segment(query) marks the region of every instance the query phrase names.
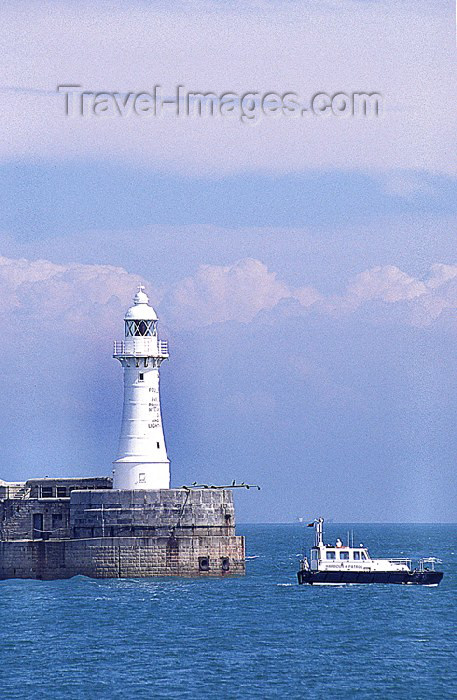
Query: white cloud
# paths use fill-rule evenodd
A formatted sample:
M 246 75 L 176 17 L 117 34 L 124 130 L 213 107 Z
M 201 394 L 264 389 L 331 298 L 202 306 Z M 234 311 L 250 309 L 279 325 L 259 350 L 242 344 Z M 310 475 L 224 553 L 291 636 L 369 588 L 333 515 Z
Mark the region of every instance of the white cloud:
M 59 328 L 62 332 L 101 338 L 116 328 L 121 331 L 120 320 L 138 284 L 145 283 L 152 303 L 160 308 L 162 315 L 169 323 L 179 328 L 208 325 L 229 320 L 251 321 L 259 311 L 273 308 L 281 299 L 295 297 L 305 306 L 312 304 L 319 296 L 312 288 L 304 287 L 293 291 L 260 261 L 252 259 L 241 260 L 229 266 L 201 266 L 194 275 L 182 279 L 163 293 L 138 275 L 128 273 L 125 269 L 108 265 L 56 264 L 46 260 L 31 260 L 0 257 L 0 314 L 19 320 L 19 326 L 26 319 L 44 329 L 50 327 Z
M 298 300 L 303 307 L 309 307 L 322 299 L 321 294 L 317 290 L 309 286 L 305 286 L 292 290 L 290 296 Z
M 145 281 L 137 275 L 130 274 L 124 269 L 107 265 L 88 265 L 76 264 L 58 265 L 46 260 L 31 261 L 24 259 L 17 260 L 0 257 L 0 313 L 9 318 L 17 325 L 17 329 L 34 327 L 36 331 L 46 333 L 49 329 L 66 334 L 70 333 L 100 340 L 106 333 L 110 333 L 117 328 L 121 331 L 120 319 L 125 309 L 130 302 L 137 285 Z M 156 290 L 150 288 L 152 299 L 157 301 L 159 296 Z
M 361 273 L 348 285 L 346 299 L 352 306 L 356 307 L 361 303 L 373 300 L 379 300 L 387 302 L 394 302 L 413 299 L 421 295 L 426 293 L 427 289 L 424 283 L 408 275 L 395 266 L 378 266 L 365 271 Z
M 244 259 L 230 266 L 200 266 L 195 275 L 186 278 L 177 283 L 163 300 L 166 314 L 180 326 L 202 326 L 217 322 L 236 320 L 244 322 L 250 321 L 260 310 L 273 308 L 282 298 L 290 297 L 291 293 L 285 284 L 277 280 L 275 273 L 269 271 L 262 262 L 252 259 Z
M 430 268 L 430 273 L 425 282 L 427 286 L 432 289 L 435 289 L 444 285 L 449 282 L 457 280 L 457 265 L 435 264 Z
M 387 320 L 393 313 L 398 321 L 398 309 L 403 323 L 418 326 L 429 326 L 441 316 L 448 309 L 457 308 L 457 266 L 440 264 L 434 264 L 423 280 L 412 277 L 395 266 L 374 267 L 363 272 L 350 281 L 344 295 L 326 300 L 320 305 L 321 311 L 339 314 L 346 314 L 359 310 L 370 309 L 373 302 L 383 302 L 384 306 L 381 313 L 379 308 L 374 311 L 380 321 Z
M 11 337 L 25 327 L 28 333 L 42 334 L 51 330 L 64 335 L 73 335 L 105 343 L 107 338 L 122 333 L 121 319 L 138 284 L 145 283 L 152 302 L 171 331 L 232 321 L 250 323 L 261 311 L 270 311 L 284 301 L 296 301 L 299 305 L 285 308 L 284 314 L 292 307 L 294 313 L 307 313 L 309 309 L 320 314 L 341 316 L 372 309 L 370 318 L 377 317 L 380 322 L 387 320 L 392 312 L 407 325 L 429 326 L 448 310 L 457 309 L 457 265 L 434 264 L 423 280 L 412 277 L 395 266 L 374 267 L 361 273 L 348 283 L 346 290 L 340 297 L 326 297 L 310 286 L 294 288 L 281 280 L 259 260 L 248 258 L 227 266 L 203 265 L 197 271 L 165 289 L 158 289 L 145 279 L 122 268 L 106 265 L 56 264 L 46 260 L 32 260 L 0 257 L 0 313 L 5 327 L 9 327 Z M 377 305 L 383 303 L 382 313 Z

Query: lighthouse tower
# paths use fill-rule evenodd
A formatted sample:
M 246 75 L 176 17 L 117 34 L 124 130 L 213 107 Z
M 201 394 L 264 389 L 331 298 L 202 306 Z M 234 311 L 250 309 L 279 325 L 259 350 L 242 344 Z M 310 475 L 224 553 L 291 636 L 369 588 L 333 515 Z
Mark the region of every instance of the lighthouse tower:
M 118 453 L 118 457 L 114 463 L 113 489 L 168 489 L 170 485 L 170 471 L 162 425 L 159 388 L 159 368 L 164 359 L 168 359 L 168 342 L 157 339 L 157 315 L 149 303 L 144 287 L 140 286 L 134 297 L 134 304 L 125 313 L 125 337 L 123 341 L 115 341 L 113 358 L 120 360 L 124 373 L 124 397 L 122 422 Z

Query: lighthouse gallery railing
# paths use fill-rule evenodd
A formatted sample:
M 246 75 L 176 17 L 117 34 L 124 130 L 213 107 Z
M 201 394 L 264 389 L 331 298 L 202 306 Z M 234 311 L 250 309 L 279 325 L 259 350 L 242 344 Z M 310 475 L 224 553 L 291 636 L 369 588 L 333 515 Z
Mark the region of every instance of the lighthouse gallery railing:
M 158 340 L 155 338 L 148 338 L 142 337 L 140 338 L 134 338 L 123 341 L 114 341 L 113 346 L 113 356 L 119 356 L 130 355 L 150 357 L 163 357 L 165 358 L 169 356 L 168 341 L 162 340 Z

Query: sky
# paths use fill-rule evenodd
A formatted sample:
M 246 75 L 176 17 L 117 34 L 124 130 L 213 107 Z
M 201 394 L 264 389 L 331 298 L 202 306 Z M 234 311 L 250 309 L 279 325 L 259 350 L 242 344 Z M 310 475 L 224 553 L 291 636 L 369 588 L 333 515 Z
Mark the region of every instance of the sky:
M 322 515 L 340 521 L 456 522 L 457 308 L 456 46 L 454 2 L 445 0 L 302 0 L 239 2 L 196 1 L 169 3 L 5 0 L 1 6 L 0 127 L 0 318 L 3 329 L 3 370 L 0 376 L 0 478 L 11 480 L 48 475 L 110 474 L 116 454 L 122 407 L 122 371 L 111 355 L 112 340 L 122 338 L 124 313 L 139 283 L 144 283 L 160 318 L 160 334 L 170 342 L 170 361 L 161 368 L 162 410 L 173 484 L 245 482 L 259 484 L 262 490 L 236 494 L 238 522 L 285 522 Z M 385 105 L 379 118 L 268 115 L 248 124 L 235 117 L 137 116 L 65 116 L 63 96 L 55 88 L 74 83 L 91 92 L 148 92 L 158 85 L 170 96 L 179 84 L 194 92 L 293 92 L 306 99 L 319 92 L 377 92 Z

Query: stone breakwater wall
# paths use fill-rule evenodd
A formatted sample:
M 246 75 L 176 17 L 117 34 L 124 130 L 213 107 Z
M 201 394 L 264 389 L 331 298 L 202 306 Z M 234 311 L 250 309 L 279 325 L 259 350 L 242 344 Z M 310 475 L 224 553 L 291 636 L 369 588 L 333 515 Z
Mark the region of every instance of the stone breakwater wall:
M 28 498 L 23 500 L 11 499 L 0 501 L 0 540 L 65 538 L 70 537 L 70 499 L 48 499 Z
M 0 503 L 0 579 L 16 578 L 55 579 L 83 575 L 96 578 L 167 576 L 218 576 L 245 574 L 245 551 L 244 538 L 235 534 L 235 517 L 232 492 L 227 489 L 133 491 L 104 489 L 96 490 L 73 491 L 70 498 L 60 499 L 32 498 L 22 501 L 7 498 Z
M 0 580 L 15 578 L 31 578 L 43 580 L 62 579 L 80 575 L 96 578 L 124 578 L 170 576 L 217 576 L 244 575 L 245 568 L 244 538 L 239 536 L 171 537 L 122 538 L 111 537 L 74 540 L 18 541 L 0 542 Z
M 173 489 L 161 490 L 115 490 L 75 491 L 71 493 L 70 510 L 70 529 L 72 537 L 77 538 L 104 536 L 145 536 L 164 535 L 174 532 L 178 536 L 193 534 L 200 535 L 223 536 L 235 534 L 235 515 L 232 492 L 227 489 L 207 489 L 195 490 Z

